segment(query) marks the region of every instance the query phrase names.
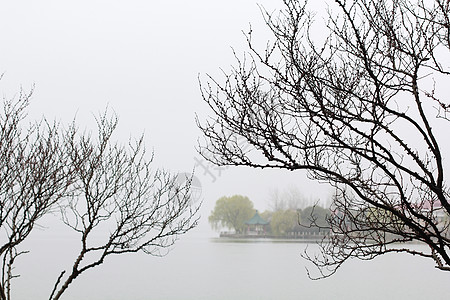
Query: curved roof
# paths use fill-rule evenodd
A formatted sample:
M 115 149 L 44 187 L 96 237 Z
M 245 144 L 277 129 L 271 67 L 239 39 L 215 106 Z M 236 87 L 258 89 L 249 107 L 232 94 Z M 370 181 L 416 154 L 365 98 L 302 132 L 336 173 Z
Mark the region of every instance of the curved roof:
M 245 222 L 245 224 L 250 225 L 267 225 L 271 222 L 263 220 L 258 213 L 258 211 L 256 211 L 254 216 L 249 220 Z

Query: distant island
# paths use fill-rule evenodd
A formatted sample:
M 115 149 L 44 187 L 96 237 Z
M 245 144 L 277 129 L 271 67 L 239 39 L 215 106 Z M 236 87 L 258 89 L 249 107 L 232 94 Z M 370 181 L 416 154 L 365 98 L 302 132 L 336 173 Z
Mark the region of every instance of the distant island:
M 261 214 L 253 208 L 253 203 L 245 196 L 236 195 L 231 197 L 223 197 L 217 200 L 215 208 L 209 218 L 210 223 L 214 229 L 226 228 L 230 231 L 220 231 L 220 238 L 249 239 L 261 238 L 274 239 L 290 239 L 321 240 L 328 237 L 330 232 L 327 228 L 327 219 L 331 214 L 330 210 L 319 206 L 310 206 L 303 209 L 281 209 L 274 211 L 265 211 Z

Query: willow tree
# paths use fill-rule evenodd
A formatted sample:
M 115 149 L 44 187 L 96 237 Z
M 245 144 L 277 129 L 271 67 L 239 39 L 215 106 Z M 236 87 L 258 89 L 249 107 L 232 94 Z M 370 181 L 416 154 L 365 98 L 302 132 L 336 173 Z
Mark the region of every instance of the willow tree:
M 246 227 L 245 222 L 251 218 L 255 212 L 252 201 L 248 197 L 240 195 L 235 195 L 230 197 L 224 196 L 220 198 L 216 201 L 214 209 L 208 219 L 213 229 L 227 228 L 232 229 L 237 233 L 243 233 Z
M 450 270 L 449 191 L 446 181 L 444 158 L 449 151 L 443 144 L 448 138 L 450 106 L 448 84 L 450 72 L 450 2 L 446 0 L 415 1 L 403 0 L 390 1 L 384 0 L 367 1 L 336 0 L 329 3 L 323 26 L 308 9 L 308 4 L 300 0 L 283 0 L 284 8 L 274 14 L 262 9 L 264 20 L 273 38 L 263 48 L 257 45 L 254 29 L 245 34 L 249 49 L 243 57 L 236 54 L 236 65 L 222 78 L 208 76 L 201 84 L 203 98 L 213 112 L 210 118 L 198 121 L 206 142 L 199 147 L 200 153 L 217 165 L 241 165 L 259 168 L 278 168 L 290 170 L 306 170 L 310 178 L 328 183 L 336 189 L 328 225 L 332 233 L 329 240 L 322 242 L 320 254 L 306 255 L 321 271 L 320 276 L 330 276 L 349 258 L 371 259 L 388 252 L 405 252 L 432 259 L 440 270 Z M 429 245 L 424 251 L 409 247 L 407 243 L 411 241 Z

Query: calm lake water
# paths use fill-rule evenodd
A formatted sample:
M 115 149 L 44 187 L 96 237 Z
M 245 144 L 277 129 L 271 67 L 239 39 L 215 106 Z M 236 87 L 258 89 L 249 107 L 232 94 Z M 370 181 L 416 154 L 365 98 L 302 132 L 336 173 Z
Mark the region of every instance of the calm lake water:
M 437 271 L 428 260 L 406 255 L 388 255 L 369 262 L 351 261 L 345 265 L 332 277 L 324 280 L 312 281 L 307 278 L 305 268 L 306 263 L 299 255 L 308 244 L 288 242 L 284 243 L 265 240 L 257 240 L 245 242 L 229 242 L 216 238 L 186 237 L 177 243 L 168 256 L 161 258 L 138 254 L 129 256 L 121 256 L 111 257 L 104 265 L 83 275 L 74 282 L 63 299 L 70 300 L 104 300 L 125 299 L 130 300 L 171 299 L 241 299 L 245 300 L 268 299 L 414 299 L 450 299 L 450 272 Z M 51 241 L 43 239 L 30 255 L 24 256 L 17 270 L 23 274 L 16 282 L 15 299 L 47 299 L 61 266 L 67 263 L 64 259 L 71 247 L 69 242 L 59 239 Z M 47 249 L 51 242 L 55 246 L 53 252 Z M 62 243 L 67 250 L 61 250 Z

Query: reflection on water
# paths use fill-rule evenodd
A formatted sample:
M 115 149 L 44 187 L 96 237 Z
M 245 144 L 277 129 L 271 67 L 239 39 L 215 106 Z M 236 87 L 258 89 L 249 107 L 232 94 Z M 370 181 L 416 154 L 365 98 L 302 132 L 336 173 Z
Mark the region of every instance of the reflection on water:
M 315 242 L 313 241 L 308 240 L 292 239 L 267 239 L 263 238 L 245 239 L 223 238 L 210 238 L 209 241 L 213 243 L 242 243 L 246 244 L 263 243 L 268 243 L 272 244 L 276 243 L 280 243 L 284 244 L 289 243 L 294 243 L 299 244 L 297 243 L 308 244 Z
M 280 243 L 284 244 L 288 243 L 307 244 L 315 244 L 316 242 L 315 240 L 301 239 L 279 239 L 259 238 L 210 238 L 209 241 L 215 243 Z
M 104 265 L 85 274 L 73 284 L 63 299 L 70 300 L 103 300 L 125 299 L 129 300 L 172 299 L 241 299 L 245 300 L 286 299 L 409 299 L 450 299 L 450 274 L 434 269 L 432 263 L 425 259 L 399 254 L 388 255 L 369 262 L 351 261 L 345 265 L 332 277 L 324 280 L 312 281 L 307 278 L 305 270 L 305 261 L 299 256 L 306 247 L 313 249 L 313 245 L 296 241 L 264 240 L 228 240 L 186 237 L 179 242 L 168 256 L 159 258 L 143 255 L 119 256 L 110 258 Z M 71 263 L 63 259 L 64 255 L 74 250 L 70 244 L 54 239 L 55 252 L 44 250 L 51 241 L 41 243 L 42 248 L 22 260 L 21 270 L 31 270 L 16 281 L 16 299 L 47 299 L 53 283 L 61 269 L 53 266 Z

